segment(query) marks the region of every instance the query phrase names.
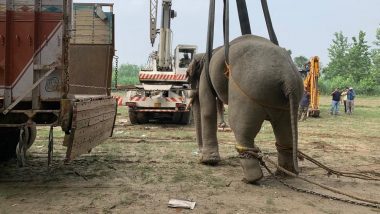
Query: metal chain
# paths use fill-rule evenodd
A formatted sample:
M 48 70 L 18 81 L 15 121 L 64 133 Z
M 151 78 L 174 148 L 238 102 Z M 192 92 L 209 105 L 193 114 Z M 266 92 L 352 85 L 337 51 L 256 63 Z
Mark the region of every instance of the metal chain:
M 254 159 L 258 159 L 261 165 L 267 170 L 269 174 L 282 184 L 287 187 L 293 190 L 298 192 L 305 193 L 318 196 L 329 199 L 343 202 L 355 205 L 368 207 L 380 209 L 380 204 L 374 204 L 356 201 L 348 199 L 340 198 L 335 196 L 331 196 L 326 194 L 315 192 L 316 191 L 302 189 L 289 184 L 283 181 L 270 170 L 263 159 L 264 157 L 263 153 L 258 153 L 247 151 L 239 154 L 238 158 Z
M 118 87 L 118 70 L 119 58 L 118 56 L 114 56 L 115 62 L 115 69 L 114 67 L 115 76 L 114 83 L 115 81 L 114 86 L 116 90 Z
M 68 1 L 66 0 L 64 0 L 64 18 L 63 31 L 64 29 L 63 36 L 63 68 L 65 76 L 64 89 L 65 95 L 67 98 L 70 88 L 70 84 L 69 86 L 70 80 L 70 76 L 68 66 L 69 60 L 68 55 L 69 50 L 70 34 L 69 34 L 71 29 L 69 27 L 69 21 L 67 9 Z
M 329 195 L 317 192 L 296 187 L 290 184 L 289 184 L 282 180 L 277 176 L 266 166 L 265 162 L 261 161 L 260 161 L 262 165 L 268 172 L 271 176 L 275 178 L 275 180 L 276 180 L 285 186 L 297 192 L 305 193 L 318 196 L 324 198 L 328 199 L 333 200 L 339 201 L 351 204 L 356 205 L 374 208 L 380 209 L 380 205 L 372 204 L 361 202 L 356 201 L 348 199 L 341 198 L 334 196 Z

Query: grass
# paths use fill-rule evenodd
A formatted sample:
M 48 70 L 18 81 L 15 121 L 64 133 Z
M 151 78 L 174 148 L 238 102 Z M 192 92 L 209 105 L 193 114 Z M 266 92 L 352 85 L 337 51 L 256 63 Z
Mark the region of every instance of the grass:
M 63 165 L 55 170 L 53 175 L 46 173 L 46 161 L 47 141 L 39 140 L 30 150 L 32 170 L 22 170 L 12 167 L 2 170 L 3 175 L 18 178 L 33 178 L 38 184 L 46 178 L 55 178 L 54 182 L 46 183 L 47 186 L 56 184 L 61 185 L 66 184 L 95 186 L 100 188 L 83 189 L 79 192 L 67 191 L 64 199 L 77 198 L 83 206 L 81 211 L 79 204 L 72 203 L 69 212 L 93 212 L 91 205 L 92 199 L 101 213 L 115 213 L 121 206 L 132 210 L 146 206 L 164 214 L 168 197 L 192 198 L 196 201 L 211 199 L 209 204 L 198 202 L 196 213 L 237 213 L 240 209 L 249 210 L 254 208 L 251 213 L 286 213 L 287 210 L 281 208 L 282 203 L 291 203 L 291 207 L 297 207 L 300 200 L 306 199 L 300 206 L 306 206 L 312 212 L 337 213 L 334 206 L 312 196 L 294 193 L 284 188 L 274 189 L 276 184 L 270 180 L 264 180 L 265 185 L 272 188 L 247 186 L 241 182 L 242 172 L 234 145 L 235 140 L 232 132 L 218 132 L 219 143 L 222 162 L 220 167 L 209 167 L 198 164 L 199 156 L 195 152 L 197 148 L 193 126 L 177 126 L 157 124 L 137 125 L 138 126 L 121 125 L 120 121 L 127 120 L 127 108 L 121 107 L 118 112 L 118 125 L 115 130 L 115 137 L 124 139 L 115 140 L 111 139 L 95 148 L 91 154 L 82 156 L 69 165 Z M 379 147 L 380 135 L 380 97 L 358 97 L 356 108 L 352 116 L 345 115 L 335 116 L 329 115 L 330 97 L 324 95 L 321 99 L 321 118 L 309 118 L 304 122 L 299 123 L 299 146 L 302 151 L 337 169 L 351 171 L 373 169 L 373 165 L 380 163 L 380 151 Z M 265 152 L 276 155 L 275 140 L 270 122 L 265 122 L 254 142 Z M 19 188 L 16 192 L 10 189 L 0 193 L 0 204 L 12 205 L 13 201 L 25 190 Z M 31 191 L 39 203 L 46 200 L 41 195 L 55 195 L 54 187 L 45 190 L 35 189 Z M 61 163 L 63 159 L 56 156 L 64 156 L 66 149 L 60 145 L 60 140 L 55 140 L 55 163 Z M 351 181 L 350 185 L 341 185 L 345 188 L 354 188 L 352 192 L 362 192 L 362 188 L 379 188 L 378 184 L 368 184 L 364 187 L 361 182 L 354 186 Z M 328 180 L 323 171 L 314 171 L 309 167 L 302 173 L 319 175 L 312 178 Z M 38 139 L 47 139 L 49 127 L 39 127 Z M 274 191 L 281 191 L 285 195 L 290 194 L 289 198 L 283 198 L 284 202 L 273 196 Z M 58 127 L 53 135 L 58 138 L 64 136 Z M 73 172 L 74 169 L 89 180 L 85 181 Z M 121 185 L 119 189 L 108 189 L 100 187 Z M 138 143 L 132 140 L 142 138 L 146 141 Z M 148 194 L 151 198 L 145 198 L 139 194 Z M 222 208 L 215 206 L 215 202 L 222 204 Z M 170 139 L 166 141 L 154 141 L 158 139 Z M 92 196 L 88 191 L 97 191 Z M 57 204 L 57 209 L 62 208 L 61 204 Z M 303 169 L 305 169 L 305 163 L 301 162 Z M 263 196 L 264 190 L 268 195 Z M 248 200 L 239 200 L 240 197 Z M 6 211 L 0 209 L 0 213 Z M 376 196 L 379 194 L 371 192 Z

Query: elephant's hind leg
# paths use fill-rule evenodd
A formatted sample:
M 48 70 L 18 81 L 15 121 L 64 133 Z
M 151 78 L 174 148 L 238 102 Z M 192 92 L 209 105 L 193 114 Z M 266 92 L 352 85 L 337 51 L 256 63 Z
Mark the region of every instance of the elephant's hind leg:
M 296 172 L 294 168 L 292 147 L 293 149 L 292 138 L 291 119 L 289 111 L 277 110 L 271 110 L 269 113 L 272 125 L 276 140 L 276 146 L 278 153 L 278 164 L 282 167 L 292 172 Z
M 254 144 L 254 140 L 261 128 L 262 124 L 267 116 L 265 111 L 263 107 L 259 105 L 254 103 L 248 98 L 236 96 L 230 96 L 229 115 L 229 120 L 230 126 L 234 133 L 237 142 L 236 147 L 241 156 L 240 160 L 243 170 L 246 183 L 254 183 L 262 178 L 263 176 L 259 161 L 255 158 L 247 156 L 248 157 L 244 157 L 244 151 L 249 150 L 254 151 L 258 151 Z
M 213 95 L 210 87 L 206 81 L 201 81 L 199 90 L 200 92 L 199 101 L 200 99 L 201 115 L 201 125 L 202 129 L 201 133 L 202 137 L 202 152 L 201 163 L 211 165 L 216 165 L 220 160 L 217 138 L 217 116 L 216 99 Z M 205 78 L 203 76 L 205 72 L 203 72 L 201 78 Z

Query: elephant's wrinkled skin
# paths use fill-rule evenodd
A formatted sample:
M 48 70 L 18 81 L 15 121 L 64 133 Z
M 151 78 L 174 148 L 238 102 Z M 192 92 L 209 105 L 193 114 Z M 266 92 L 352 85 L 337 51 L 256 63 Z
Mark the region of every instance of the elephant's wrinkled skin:
M 229 124 L 234 133 L 237 142 L 236 147 L 239 153 L 249 150 L 258 151 L 254 144 L 254 139 L 261 128 L 263 122 L 267 119 L 271 122 L 276 139 L 276 145 L 278 152 L 278 164 L 291 172 L 298 172 L 298 165 L 296 154 L 298 137 L 297 124 L 297 118 L 298 104 L 304 91 L 301 77 L 286 50 L 275 45 L 268 40 L 257 36 L 247 35 L 237 38 L 230 43 L 230 56 L 231 76 L 227 78 L 225 72 L 225 59 L 223 46 L 214 50 L 210 65 L 210 76 L 212 84 L 220 100 L 229 105 Z M 217 105 L 204 71 L 204 54 L 198 54 L 194 58 L 187 72 L 190 77 L 192 88 L 197 91 L 193 104 L 194 117 L 196 126 L 197 140 L 202 152 L 202 162 L 206 164 L 217 164 L 220 160 L 217 139 Z M 246 180 L 251 183 L 258 180 L 263 176 L 258 160 L 251 158 L 242 158 L 241 162 Z

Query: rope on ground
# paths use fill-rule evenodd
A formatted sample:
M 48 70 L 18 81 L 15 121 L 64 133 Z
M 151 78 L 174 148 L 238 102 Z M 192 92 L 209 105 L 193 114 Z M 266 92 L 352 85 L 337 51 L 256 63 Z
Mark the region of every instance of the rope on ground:
M 304 153 L 300 151 L 298 151 L 298 154 L 302 157 L 316 165 L 323 169 L 327 171 L 329 175 L 334 174 L 338 176 L 340 176 L 354 178 L 365 180 L 378 181 L 380 181 L 380 178 L 378 178 L 365 174 L 361 173 L 343 172 L 335 170 L 330 168 L 318 161 L 312 158 Z
M 369 203 L 369 206 L 377 208 L 380 208 L 380 201 L 373 200 L 364 198 L 347 193 L 326 185 L 317 183 L 317 182 L 311 180 L 300 176 L 294 173 L 287 170 L 280 166 L 275 162 L 270 159 L 269 156 L 259 153 L 260 154 L 250 151 L 244 151 L 249 154 L 250 154 L 259 159 L 261 163 L 268 171 L 273 177 L 274 175 L 271 171 L 266 165 L 266 163 L 269 163 L 275 167 L 280 171 L 288 175 L 299 179 L 309 183 L 313 184 L 322 188 L 328 190 L 337 194 L 343 195 L 356 200 L 364 202 Z
M 265 165 L 264 164 L 264 168 L 279 182 L 285 186 L 295 191 L 309 194 L 318 196 L 329 199 L 334 200 L 335 200 L 356 205 L 368 207 L 376 208 L 380 209 L 380 206 L 378 205 L 362 202 L 352 200 L 348 199 L 345 199 L 317 192 L 300 188 L 296 187 L 285 182 L 279 178 Z

